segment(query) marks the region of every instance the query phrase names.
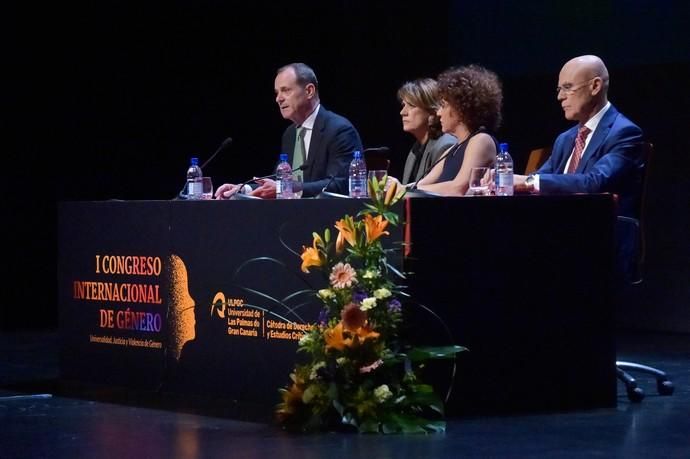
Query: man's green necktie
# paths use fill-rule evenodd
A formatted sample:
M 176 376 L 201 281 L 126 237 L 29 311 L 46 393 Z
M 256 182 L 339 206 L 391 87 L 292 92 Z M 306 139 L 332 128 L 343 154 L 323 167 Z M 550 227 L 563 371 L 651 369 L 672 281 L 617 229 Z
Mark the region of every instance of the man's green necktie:
M 292 165 L 292 169 L 295 170 L 303 165 L 306 159 L 306 153 L 305 149 L 304 140 L 305 128 L 301 127 L 297 128 L 295 145 L 294 150 Z

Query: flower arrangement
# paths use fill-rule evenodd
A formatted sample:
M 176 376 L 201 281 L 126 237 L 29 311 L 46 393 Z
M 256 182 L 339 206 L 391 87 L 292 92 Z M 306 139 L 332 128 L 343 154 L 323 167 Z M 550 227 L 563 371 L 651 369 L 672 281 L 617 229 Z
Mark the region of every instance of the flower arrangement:
M 445 431 L 443 403 L 430 386 L 421 382 L 418 374 L 420 366 L 428 358 L 452 358 L 465 347 L 457 346 L 434 348 L 414 348 L 404 343 L 398 334 L 403 318 L 403 305 L 398 298 L 408 295 L 392 281 L 392 276 L 405 277 L 387 263 L 387 251 L 380 241 L 388 235 L 387 226 L 398 224 L 398 215 L 389 208 L 405 195 L 394 182 L 384 193 L 385 176 L 380 182 L 374 178 L 368 183 L 371 200 L 355 218 L 346 215 L 335 223 L 338 233 L 334 242 L 328 228 L 321 234 L 314 232 L 311 247 L 304 247 L 301 255 L 303 272 L 318 268 L 325 276 L 329 286 L 315 293 L 324 305 L 317 322 L 301 339 L 297 353 L 306 354 L 306 362 L 296 364 L 289 387 L 280 389 L 282 400 L 276 411 L 277 419 L 286 429 L 303 432 L 349 429 L 370 433 L 421 433 Z

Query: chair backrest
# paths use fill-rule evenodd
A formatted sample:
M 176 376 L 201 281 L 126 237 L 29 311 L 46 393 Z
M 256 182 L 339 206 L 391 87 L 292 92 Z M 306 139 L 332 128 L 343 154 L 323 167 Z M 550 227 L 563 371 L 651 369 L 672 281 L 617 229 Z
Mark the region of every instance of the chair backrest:
M 640 167 L 640 191 L 637 204 L 637 218 L 622 216 L 618 216 L 619 226 L 620 231 L 634 231 L 635 236 L 634 241 L 634 254 L 625 257 L 630 261 L 625 263 L 624 271 L 626 280 L 633 285 L 640 284 L 643 280 L 643 269 L 646 256 L 646 243 L 645 232 L 646 208 L 648 189 L 648 185 L 654 149 L 653 143 L 648 142 L 641 142 L 643 163 Z
M 548 147 L 538 148 L 531 151 L 529 155 L 527 164 L 525 168 L 524 174 L 528 175 L 538 170 L 540 166 L 544 163 L 549 156 L 551 152 L 552 147 L 550 146 Z
M 638 206 L 639 204 L 638 211 L 640 226 L 640 236 L 638 261 L 638 272 L 640 273 L 645 260 L 646 254 L 645 228 L 648 185 L 654 149 L 654 145 L 650 142 L 643 142 L 642 145 L 644 162 L 641 181 L 641 191 Z M 640 275 L 640 282 L 641 280 L 641 273 Z
M 373 155 L 367 154 L 365 157 L 365 161 L 367 170 L 384 170 L 388 171 L 390 164 L 390 159 L 379 155 Z

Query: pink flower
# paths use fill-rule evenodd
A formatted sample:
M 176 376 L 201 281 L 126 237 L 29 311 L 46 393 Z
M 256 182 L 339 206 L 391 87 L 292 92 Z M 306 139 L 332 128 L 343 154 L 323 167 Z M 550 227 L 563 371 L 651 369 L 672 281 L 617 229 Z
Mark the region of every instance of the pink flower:
M 369 373 L 377 368 L 384 363 L 381 359 L 379 359 L 367 366 L 361 367 L 358 371 L 362 374 Z
M 347 288 L 352 286 L 352 284 L 357 282 L 356 274 L 355 270 L 351 267 L 349 263 L 345 264 L 339 261 L 333 268 L 329 277 L 331 285 L 335 288 Z

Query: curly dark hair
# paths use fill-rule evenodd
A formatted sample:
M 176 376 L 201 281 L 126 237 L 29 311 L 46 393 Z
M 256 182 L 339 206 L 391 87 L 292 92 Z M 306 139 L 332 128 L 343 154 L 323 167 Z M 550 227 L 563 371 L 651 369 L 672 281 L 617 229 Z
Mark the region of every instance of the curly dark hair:
M 475 131 L 483 126 L 490 131 L 495 132 L 500 126 L 502 119 L 502 85 L 497 75 L 493 72 L 479 65 L 473 64 L 468 66 L 452 67 L 442 72 L 438 78 L 439 91 L 440 97 L 453 107 L 459 114 L 463 123 L 467 126 L 470 131 Z

